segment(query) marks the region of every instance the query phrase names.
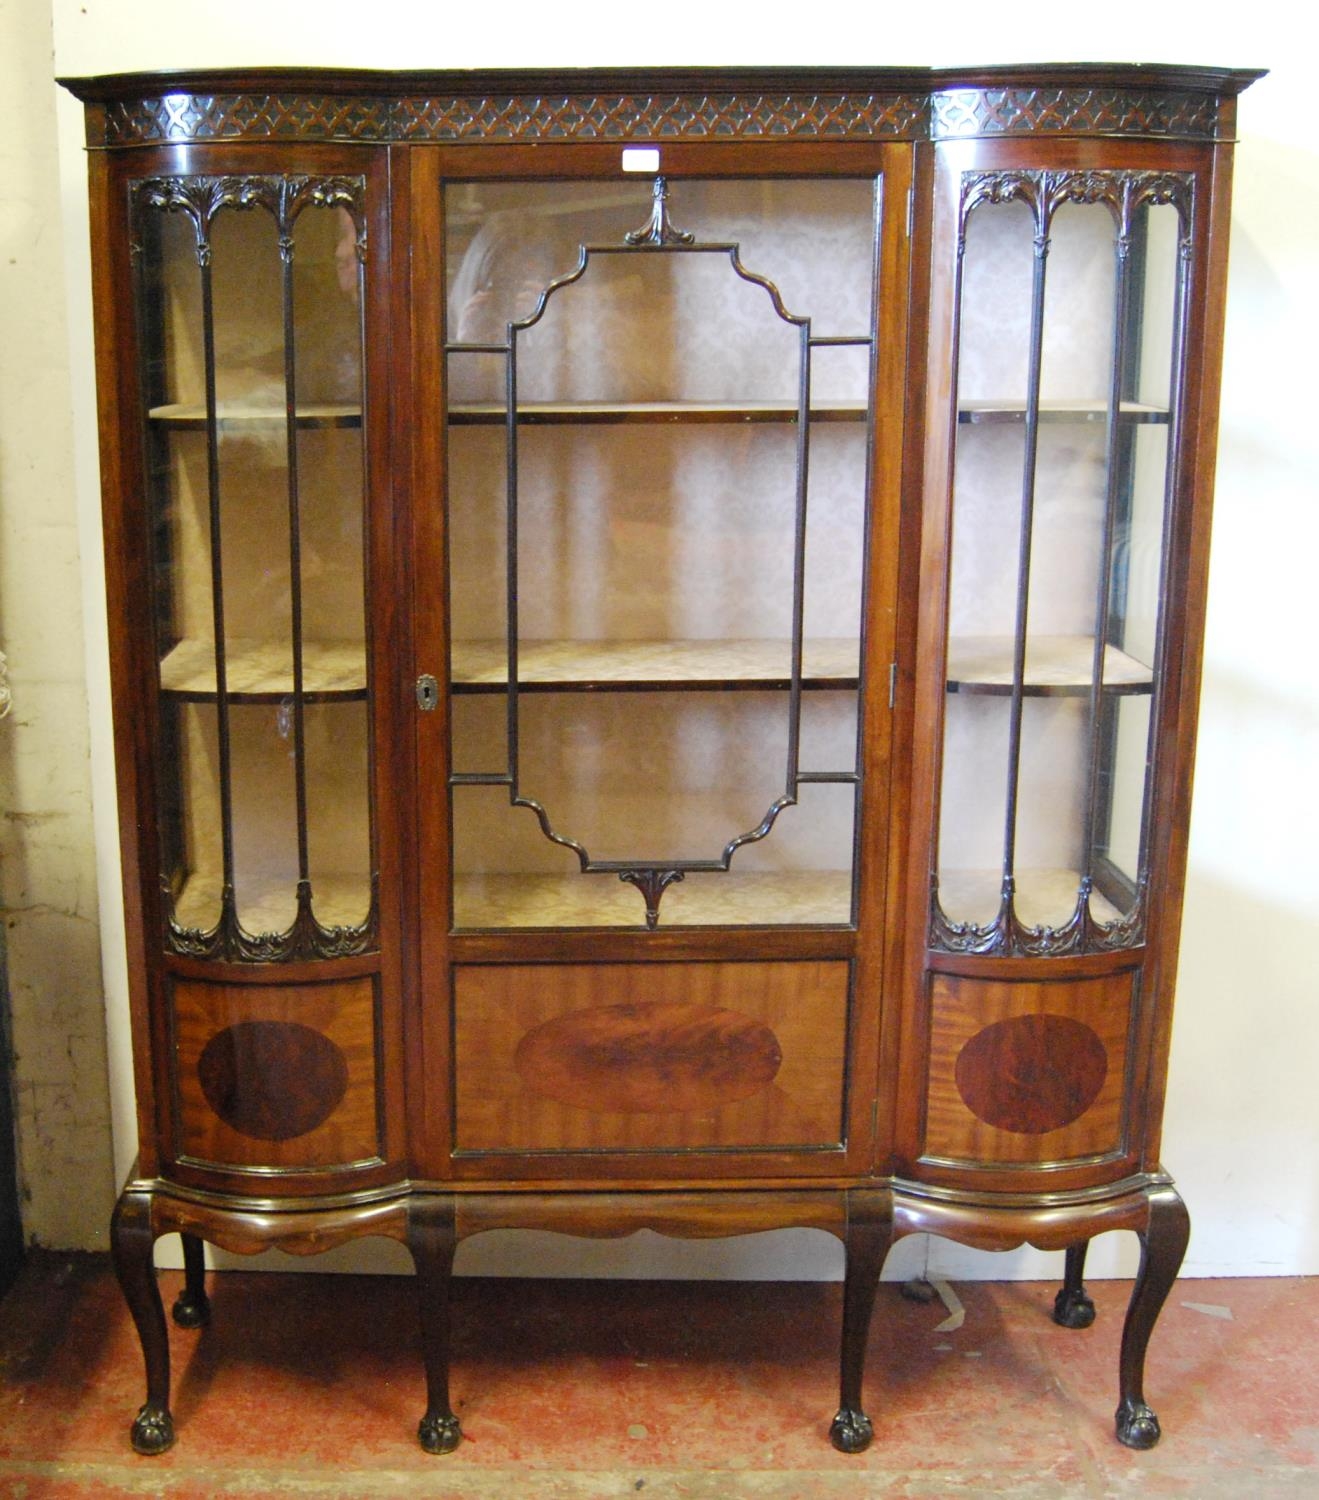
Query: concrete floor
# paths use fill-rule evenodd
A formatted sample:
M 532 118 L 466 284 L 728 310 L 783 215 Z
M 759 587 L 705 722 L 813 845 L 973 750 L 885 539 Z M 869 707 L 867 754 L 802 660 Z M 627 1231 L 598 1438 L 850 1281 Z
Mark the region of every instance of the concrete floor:
M 637 1495 L 694 1500 L 978 1496 L 1060 1496 L 1319 1497 L 1319 1280 L 1184 1281 L 1175 1287 L 1152 1344 L 1145 1389 L 1165 1428 L 1160 1448 L 1140 1455 L 1119 1447 L 1111 1432 L 1125 1283 L 1092 1283 L 1099 1316 L 1092 1329 L 1073 1333 L 1050 1322 L 1052 1284 L 958 1284 L 966 1321 L 956 1332 L 936 1332 L 946 1307 L 905 1301 L 893 1285 L 881 1286 L 870 1344 L 866 1400 L 877 1434 L 868 1453 L 849 1459 L 829 1447 L 841 1298 L 838 1285 L 469 1280 L 455 1282 L 454 1402 L 468 1436 L 455 1455 L 427 1457 L 413 1439 L 424 1401 L 410 1279 L 229 1272 L 211 1276 L 214 1323 L 202 1333 L 171 1329 L 177 1447 L 155 1460 L 132 1454 L 126 1429 L 144 1394 L 137 1340 L 105 1259 L 35 1254 L 0 1309 L 0 1495 L 7 1497 L 413 1497 L 605 1500 Z M 182 1277 L 162 1272 L 167 1307 Z

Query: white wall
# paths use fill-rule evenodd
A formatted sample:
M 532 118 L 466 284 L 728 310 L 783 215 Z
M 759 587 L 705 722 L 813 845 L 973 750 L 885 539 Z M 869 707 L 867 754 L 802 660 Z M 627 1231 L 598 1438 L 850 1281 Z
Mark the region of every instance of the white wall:
M 1189 1274 L 1319 1273 L 1319 1097 L 1312 1063 L 1319 1040 L 1314 955 L 1319 949 L 1319 824 L 1311 774 L 1319 761 L 1319 706 L 1305 621 L 1319 526 L 1315 419 L 1307 401 L 1317 336 L 1316 187 L 1319 177 L 1301 42 L 1278 0 L 1199 20 L 1188 43 L 1184 9 L 1119 1 L 1098 14 L 1056 4 L 926 8 L 913 18 L 855 5 L 809 8 L 809 23 L 788 31 L 743 9 L 672 1 L 662 7 L 502 5 L 487 8 L 377 3 L 173 0 L 53 0 L 56 72 L 67 73 L 230 64 L 421 66 L 756 63 L 947 64 L 1069 59 L 1204 62 L 1275 69 L 1242 98 L 1217 510 L 1200 760 L 1164 1156 L 1191 1206 L 1195 1225 L 1187 1267 Z M 118 889 L 111 877 L 115 847 L 99 578 L 92 369 L 80 109 L 66 97 L 60 105 L 61 172 L 87 624 L 93 755 L 118 1166 L 124 1172 L 132 1156 Z M 466 1270 L 623 1267 L 631 1274 L 833 1274 L 837 1254 L 792 1235 L 732 1246 L 555 1242 L 565 1252 L 552 1262 L 527 1240 L 467 1247 Z M 1057 1275 L 1056 1260 L 1028 1252 L 993 1258 L 939 1244 L 931 1262 L 951 1275 Z M 1131 1270 L 1131 1236 L 1106 1236 L 1091 1256 L 1096 1275 Z M 926 1243 L 908 1243 L 895 1273 L 920 1262 Z
M 92 1248 L 105 1243 L 113 1195 L 88 741 L 88 719 L 80 604 L 79 515 L 70 450 L 72 436 L 54 96 L 49 82 L 50 26 L 45 6 L 0 6 L 0 647 L 9 656 L 12 713 L 0 725 L 0 888 L 12 1021 L 19 1179 L 26 1227 L 48 1245 Z

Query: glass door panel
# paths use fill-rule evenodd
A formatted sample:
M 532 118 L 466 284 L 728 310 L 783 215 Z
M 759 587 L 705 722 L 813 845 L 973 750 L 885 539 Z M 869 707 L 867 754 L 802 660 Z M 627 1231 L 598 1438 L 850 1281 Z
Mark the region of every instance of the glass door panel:
M 1026 429 L 1023 419 L 1030 387 L 1030 329 L 1022 317 L 1004 318 L 996 309 L 1029 307 L 1034 263 L 1034 222 L 1027 204 L 1008 201 L 995 212 L 972 214 L 967 223 L 960 306 L 953 536 L 950 559 L 947 674 L 938 865 L 941 909 L 952 922 L 982 924 L 992 921 L 1000 902 L 1002 852 L 1009 782 L 1009 720 L 997 699 L 1011 684 L 1021 537 L 1016 521 L 1026 470 Z
M 455 921 L 459 926 L 636 925 L 665 923 L 851 922 L 853 825 L 859 780 L 856 731 L 877 202 L 874 181 L 685 181 L 454 185 L 445 189 Z M 806 699 L 826 704 L 804 731 Z
M 168 906 L 166 942 L 177 951 L 200 956 L 269 960 L 359 952 L 373 940 L 365 579 L 361 258 L 364 184 L 360 178 L 250 177 L 145 179 L 134 184 L 134 240 L 145 403 L 159 676 L 158 738 L 162 880 Z
M 1147 856 L 1150 731 L 1161 678 L 1160 599 L 1169 498 L 1168 456 L 1183 355 L 1180 317 L 1191 214 L 1190 179 L 1135 172 L 1057 173 L 1012 171 L 966 175 L 962 189 L 963 250 L 958 284 L 957 427 L 940 831 L 932 941 L 955 952 L 1070 953 L 1139 943 Z

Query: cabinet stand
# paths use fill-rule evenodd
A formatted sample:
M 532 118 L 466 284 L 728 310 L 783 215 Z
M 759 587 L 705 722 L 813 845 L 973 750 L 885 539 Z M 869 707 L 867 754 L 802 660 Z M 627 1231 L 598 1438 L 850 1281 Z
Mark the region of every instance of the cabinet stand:
M 1064 1328 L 1080 1329 L 1090 1326 L 1095 1320 L 1095 1307 L 1083 1284 L 1083 1274 L 1088 1242 L 1084 1241 L 1066 1248 L 1064 1282 L 1055 1299 L 1053 1315 L 1054 1321 Z
M 146 1456 L 163 1452 L 174 1443 L 167 1329 L 153 1261 L 154 1239 L 178 1231 L 184 1246 L 185 1286 L 174 1306 L 175 1322 L 192 1329 L 209 1323 L 210 1305 L 204 1289 L 203 1241 L 240 1254 L 274 1247 L 306 1255 L 369 1232 L 406 1243 L 416 1269 L 428 1406 L 417 1428 L 420 1445 L 431 1454 L 451 1453 L 463 1435 L 450 1401 L 450 1287 L 456 1247 L 465 1238 L 500 1229 L 536 1229 L 587 1237 L 619 1238 L 643 1229 L 682 1238 L 721 1238 L 788 1227 L 811 1227 L 833 1234 L 845 1247 L 839 1409 L 830 1426 L 831 1443 L 843 1453 L 862 1453 L 873 1439 L 873 1424 L 862 1403 L 865 1356 L 877 1288 L 890 1247 L 908 1233 L 935 1232 L 984 1249 L 1008 1249 L 1024 1243 L 1066 1251 L 1066 1280 L 1054 1307 L 1089 1307 L 1089 1318 L 1063 1325 L 1080 1328 L 1093 1321 L 1093 1305 L 1079 1282 L 1089 1236 L 1107 1229 L 1132 1229 L 1142 1241 L 1142 1261 L 1129 1304 L 1121 1347 L 1117 1436 L 1127 1447 L 1150 1448 L 1160 1440 L 1159 1422 L 1142 1394 L 1145 1354 L 1154 1324 L 1181 1265 L 1190 1228 L 1185 1206 L 1170 1183 L 1161 1179 L 1113 1199 L 1046 1210 L 968 1208 L 886 1188 L 838 1190 L 450 1194 L 422 1191 L 356 1207 L 268 1212 L 224 1208 L 179 1197 L 162 1186 L 134 1181 L 122 1193 L 111 1224 L 115 1270 L 137 1328 L 146 1368 L 147 1397 L 132 1426 L 133 1447 Z
M 1144 1400 L 1143 1379 L 1146 1350 L 1152 1329 L 1182 1264 L 1189 1236 L 1190 1224 L 1186 1207 L 1175 1189 L 1169 1184 L 1150 1190 L 1146 1225 L 1137 1231 L 1142 1247 L 1141 1263 L 1125 1320 L 1120 1359 L 1120 1400 L 1115 1416 L 1117 1438 L 1127 1447 L 1146 1450 L 1156 1445 L 1162 1433 L 1157 1417 Z
M 459 1420 L 451 1409 L 449 1391 L 450 1339 L 450 1282 L 457 1243 L 454 1202 L 450 1196 L 424 1196 L 410 1198 L 407 1207 L 407 1243 L 416 1267 L 427 1390 L 427 1409 L 418 1427 L 419 1442 L 427 1453 L 442 1454 L 457 1448 L 462 1436 Z
M 131 1436 L 134 1449 L 147 1456 L 165 1452 L 175 1441 L 173 1421 L 169 1408 L 170 1385 L 170 1361 L 167 1329 L 153 1261 L 154 1242 L 157 1232 L 153 1225 L 153 1195 L 129 1189 L 122 1195 L 113 1214 L 111 1228 L 112 1257 L 115 1271 L 138 1332 L 146 1368 L 147 1396 L 132 1425 Z
M 185 1233 L 181 1235 L 186 1283 L 172 1307 L 172 1318 L 179 1327 L 191 1329 L 205 1326 L 209 1323 L 211 1314 L 210 1302 L 205 1290 L 204 1242 L 193 1235 Z

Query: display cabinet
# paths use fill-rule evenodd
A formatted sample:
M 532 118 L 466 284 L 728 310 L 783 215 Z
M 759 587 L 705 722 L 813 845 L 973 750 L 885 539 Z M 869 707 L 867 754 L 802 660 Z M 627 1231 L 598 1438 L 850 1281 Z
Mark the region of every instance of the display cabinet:
M 157 1236 L 181 1233 L 187 1273 L 176 1322 L 207 1321 L 201 1245 L 308 1253 L 367 1234 L 405 1241 L 417 1265 L 429 1399 L 419 1437 L 435 1453 L 460 1441 L 447 1387 L 448 1281 L 458 1240 L 499 1228 L 721 1236 L 792 1225 L 837 1235 L 846 1249 L 838 1448 L 869 1444 L 860 1383 L 872 1302 L 889 1245 L 912 1232 L 1067 1251 L 1056 1321 L 1086 1325 L 1085 1245 L 1104 1229 L 1134 1230 L 1143 1247 L 1120 1356 L 1118 1438 L 1148 1448 L 1160 1434 L 1141 1387 L 1145 1346 L 1186 1247 L 1187 1213 L 1158 1159 L 1197 690 L 1236 94 L 1256 73 L 1073 66 L 1025 70 L 466 75 L 232 72 L 70 80 L 88 110 L 109 597 L 141 1154 L 114 1216 L 113 1256 L 146 1352 L 148 1393 L 132 1437 L 144 1454 L 170 1445 L 168 1338 L 151 1256 Z

